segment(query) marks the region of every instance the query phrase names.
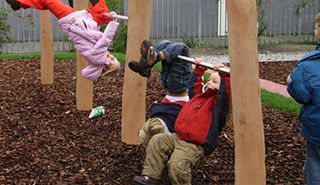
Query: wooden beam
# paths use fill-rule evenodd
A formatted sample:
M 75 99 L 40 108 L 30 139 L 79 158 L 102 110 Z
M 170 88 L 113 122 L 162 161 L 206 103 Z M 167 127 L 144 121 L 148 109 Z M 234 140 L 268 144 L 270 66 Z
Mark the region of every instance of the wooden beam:
M 54 63 L 54 59 L 53 52 L 54 54 L 53 47 L 53 37 L 52 28 L 51 13 L 47 10 L 44 10 L 40 11 L 40 45 L 41 53 L 40 66 L 41 80 L 42 84 L 52 84 L 53 82 Z
M 122 112 L 122 126 L 121 135 L 122 141 L 128 144 L 140 144 L 137 134 L 139 129 L 145 121 L 146 113 L 145 109 L 146 89 L 146 79 L 131 71 L 128 67 L 128 62 L 132 60 L 139 60 L 140 56 L 140 48 L 141 42 L 145 39 L 149 39 L 151 29 L 152 7 L 152 0 L 129 0 L 128 3 L 128 37 L 127 42 L 126 61 L 124 83 L 123 91 Z
M 266 184 L 265 157 L 264 134 L 262 118 L 261 100 L 260 96 L 258 58 L 257 33 L 257 13 L 256 0 L 239 0 L 235 1 L 227 0 L 228 20 L 228 33 L 231 74 L 232 104 L 235 139 L 235 185 L 262 185 Z
M 76 104 L 77 110 L 91 110 L 93 105 L 93 82 L 89 80 L 82 76 L 81 71 L 84 68 L 88 65 L 88 63 L 83 56 L 81 56 L 79 52 L 77 52 L 76 59 Z M 74 0 L 74 7 L 75 9 L 80 10 L 88 8 L 89 4 L 89 0 Z

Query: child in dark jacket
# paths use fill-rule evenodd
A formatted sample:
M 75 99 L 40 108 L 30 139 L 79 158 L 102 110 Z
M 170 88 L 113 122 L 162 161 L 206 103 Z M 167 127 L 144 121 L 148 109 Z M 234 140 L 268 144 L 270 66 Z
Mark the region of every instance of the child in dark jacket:
M 82 75 L 92 81 L 97 81 L 101 75 L 106 75 L 110 76 L 119 70 L 120 64 L 116 58 L 107 50 L 113 38 L 119 24 L 115 19 L 113 22 L 111 17 L 116 14 L 114 12 L 110 12 L 104 0 L 91 0 L 92 5 L 86 10 L 77 11 L 71 7 L 66 5 L 59 0 L 6 0 L 6 2 L 10 4 L 13 10 L 17 10 L 23 8 L 33 8 L 41 10 L 50 10 L 59 20 L 58 22 L 63 32 L 67 34 L 69 39 L 73 42 L 76 49 L 81 55 L 85 57 L 89 64 L 87 67 L 82 70 Z M 109 23 L 103 33 L 99 29 L 99 25 L 107 24 L 105 23 Z
M 229 112 L 230 82 L 228 74 L 214 72 L 210 74 L 210 79 L 204 88 L 200 87 L 201 81 L 196 81 L 194 88 L 195 96 L 187 103 L 182 108 L 174 125 L 174 133 L 158 133 L 151 138 L 146 148 L 146 155 L 141 176 L 137 176 L 132 180 L 137 184 L 152 185 L 157 184 L 161 184 L 161 179 L 164 168 L 167 166 L 172 185 L 183 184 L 191 184 L 191 170 L 200 159 L 205 155 L 211 154 L 217 146 L 219 135 L 226 122 L 226 118 Z M 197 65 L 194 72 L 198 77 L 203 75 L 205 70 Z M 215 64 L 214 68 L 226 67 L 221 64 Z M 201 93 L 201 89 L 205 90 Z
M 300 112 L 299 125 L 302 129 L 302 134 L 307 141 L 306 152 L 306 160 L 305 164 L 304 169 L 305 180 L 307 185 L 311 185 L 320 184 L 320 84 L 320 44 L 318 44 L 315 50 L 311 52 L 298 61 L 292 72 L 288 77 L 287 81 L 288 85 L 287 89 L 289 94 L 299 103 L 303 105 Z M 314 33 L 316 38 L 319 43 L 320 41 L 320 13 L 316 17 L 316 21 Z

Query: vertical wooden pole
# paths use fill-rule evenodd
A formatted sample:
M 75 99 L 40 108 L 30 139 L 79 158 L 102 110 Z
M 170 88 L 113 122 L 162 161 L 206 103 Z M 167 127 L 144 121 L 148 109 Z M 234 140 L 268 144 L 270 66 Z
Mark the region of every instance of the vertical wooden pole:
M 53 82 L 54 61 L 53 52 L 53 37 L 52 28 L 51 13 L 47 10 L 42 10 L 44 11 L 40 11 L 40 30 L 41 28 L 40 35 L 41 58 L 40 60 L 41 76 L 41 80 L 42 84 L 52 84 Z
M 93 85 L 92 81 L 89 80 L 82 76 L 81 71 L 82 69 L 88 65 L 88 63 L 83 56 L 81 56 L 78 51 L 76 57 L 76 105 L 78 110 L 88 110 L 92 109 L 93 103 Z M 88 8 L 89 2 L 89 0 L 74 0 L 74 5 L 75 9 L 80 10 Z
M 231 81 L 232 97 L 233 115 L 235 139 L 235 184 L 240 185 L 266 185 L 265 158 L 264 133 L 263 127 L 261 104 L 259 81 L 258 58 L 257 35 L 257 13 L 256 0 L 227 0 L 228 16 L 228 25 L 229 53 L 231 64 Z
M 140 48 L 141 42 L 145 39 L 149 39 L 151 29 L 152 7 L 152 0 L 129 0 L 128 3 L 128 14 L 129 18 L 128 23 L 128 37 L 127 41 L 126 62 L 124 82 L 123 92 L 122 113 L 122 128 L 121 133 L 122 141 L 128 144 L 139 144 L 139 140 L 137 135 L 138 131 L 141 126 L 145 121 L 146 112 L 145 110 L 146 88 L 146 78 L 141 77 L 137 74 L 133 72 L 129 69 L 127 65 L 129 61 L 134 60 L 139 61 L 140 55 Z

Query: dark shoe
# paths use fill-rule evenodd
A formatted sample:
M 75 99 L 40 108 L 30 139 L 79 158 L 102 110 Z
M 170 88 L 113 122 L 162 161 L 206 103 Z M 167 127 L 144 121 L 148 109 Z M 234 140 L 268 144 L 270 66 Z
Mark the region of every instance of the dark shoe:
M 130 61 L 128 65 L 131 70 L 137 73 L 139 73 L 140 69 L 140 67 L 139 62 L 135 61 Z
M 146 40 L 144 40 L 141 44 L 140 50 L 141 56 L 141 57 L 139 62 L 135 61 L 130 61 L 129 64 L 128 63 L 130 69 L 144 77 L 149 77 L 151 73 L 151 69 L 159 60 L 163 60 L 164 58 L 163 54 L 161 52 L 155 51 L 153 49 L 150 42 Z
M 90 0 L 90 1 L 92 5 L 93 6 L 94 6 L 101 0 Z
M 141 60 L 139 62 L 135 61 L 130 61 L 128 65 L 131 70 L 135 72 L 140 74 L 141 76 L 146 77 L 150 77 L 151 71 L 152 66 L 150 66 L 141 56 Z
M 21 4 L 15 0 L 6 0 L 7 3 L 10 4 L 11 8 L 14 10 L 19 10 L 21 8 Z
M 136 185 L 161 185 L 161 181 L 148 176 L 135 176 L 133 180 L 134 181 Z
M 69 6 L 73 8 L 73 0 L 68 0 L 68 2 Z

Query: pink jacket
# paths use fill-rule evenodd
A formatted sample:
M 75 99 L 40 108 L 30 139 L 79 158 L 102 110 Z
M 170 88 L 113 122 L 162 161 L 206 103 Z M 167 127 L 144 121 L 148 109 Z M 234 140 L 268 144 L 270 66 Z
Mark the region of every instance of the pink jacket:
M 113 38 L 119 24 L 120 23 L 112 21 L 108 24 L 104 32 L 99 31 L 98 25 L 93 19 L 90 13 L 85 10 L 81 10 L 70 14 L 68 16 L 61 18 L 58 22 L 61 27 L 63 32 L 67 34 L 69 39 L 73 42 L 76 50 L 83 56 L 84 56 L 89 63 L 89 65 L 82 70 L 82 75 L 89 79 L 89 80 L 96 81 L 99 77 L 105 65 L 111 64 L 111 61 L 107 61 L 108 48 Z

